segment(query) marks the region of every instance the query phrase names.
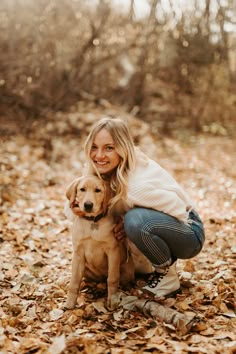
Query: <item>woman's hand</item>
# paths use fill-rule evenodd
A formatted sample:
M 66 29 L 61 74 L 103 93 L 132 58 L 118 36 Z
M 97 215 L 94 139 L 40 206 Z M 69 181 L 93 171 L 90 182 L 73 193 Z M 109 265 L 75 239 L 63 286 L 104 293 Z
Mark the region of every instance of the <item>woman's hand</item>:
M 116 216 L 115 218 L 115 222 L 116 224 L 114 228 L 113 229 L 114 234 L 115 238 L 119 241 L 122 241 L 126 236 L 125 229 L 124 231 L 124 226 L 123 217 L 119 216 Z

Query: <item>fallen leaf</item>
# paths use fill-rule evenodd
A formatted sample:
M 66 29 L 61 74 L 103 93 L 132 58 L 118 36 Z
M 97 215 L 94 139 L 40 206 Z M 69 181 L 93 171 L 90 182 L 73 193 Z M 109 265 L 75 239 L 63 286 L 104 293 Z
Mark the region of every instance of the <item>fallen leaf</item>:
M 64 311 L 60 309 L 52 309 L 54 310 L 50 311 L 49 316 L 50 314 L 50 319 L 51 321 L 55 321 L 62 317 L 64 313 Z
M 48 349 L 48 353 L 51 354 L 59 354 L 63 352 L 66 347 L 65 335 L 64 334 L 59 337 L 54 338 L 53 341 L 53 342 Z

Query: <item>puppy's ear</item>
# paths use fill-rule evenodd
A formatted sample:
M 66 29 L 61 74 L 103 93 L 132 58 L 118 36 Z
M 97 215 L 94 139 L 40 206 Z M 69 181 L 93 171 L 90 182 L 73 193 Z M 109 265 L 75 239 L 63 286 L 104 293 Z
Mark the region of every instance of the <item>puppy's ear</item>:
M 74 201 L 76 197 L 76 193 L 78 184 L 80 182 L 81 178 L 81 177 L 76 179 L 67 187 L 66 192 L 66 196 L 70 203 L 70 207 L 71 205 Z

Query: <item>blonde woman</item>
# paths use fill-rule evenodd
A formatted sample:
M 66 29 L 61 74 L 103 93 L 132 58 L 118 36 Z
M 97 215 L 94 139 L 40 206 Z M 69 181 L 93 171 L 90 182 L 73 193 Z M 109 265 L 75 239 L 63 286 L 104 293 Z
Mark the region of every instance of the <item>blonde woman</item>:
M 188 259 L 194 257 L 201 251 L 205 238 L 203 224 L 192 202 L 188 196 L 171 175 L 156 162 L 146 156 L 138 149 L 134 145 L 128 126 L 124 120 L 116 118 L 104 118 L 95 123 L 90 132 L 85 143 L 85 150 L 89 171 L 95 173 L 103 179 L 109 181 L 114 193 L 114 197 L 111 202 L 111 209 L 120 200 L 126 201 L 129 209 L 114 228 L 114 237 L 120 240 L 127 236 L 149 260 L 155 269 L 143 291 L 147 291 L 156 297 L 169 296 L 175 294 L 180 291 L 180 284 L 176 268 L 176 259 Z

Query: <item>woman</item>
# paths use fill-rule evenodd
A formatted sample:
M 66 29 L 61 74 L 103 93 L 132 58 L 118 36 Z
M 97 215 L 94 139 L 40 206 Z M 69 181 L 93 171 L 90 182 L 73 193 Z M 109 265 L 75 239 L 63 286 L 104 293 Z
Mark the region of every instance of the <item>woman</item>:
M 130 208 L 114 229 L 114 235 L 119 241 L 127 236 L 150 261 L 155 270 L 143 290 L 152 293 L 155 297 L 170 296 L 180 291 L 180 284 L 176 268 L 176 260 L 192 258 L 198 254 L 202 248 L 205 238 L 203 224 L 198 214 L 195 210 L 192 202 L 188 196 L 169 173 L 135 147 L 127 125 L 122 119 L 112 118 L 104 118 L 95 123 L 85 143 L 85 151 L 88 163 L 89 172 L 95 173 L 105 180 L 109 181 L 115 195 L 111 202 L 111 209 L 120 200 L 125 201 Z

